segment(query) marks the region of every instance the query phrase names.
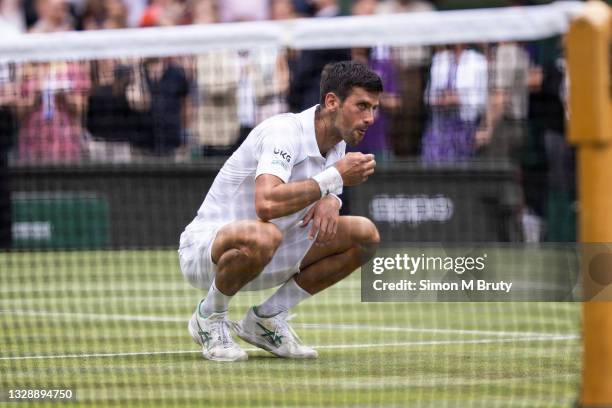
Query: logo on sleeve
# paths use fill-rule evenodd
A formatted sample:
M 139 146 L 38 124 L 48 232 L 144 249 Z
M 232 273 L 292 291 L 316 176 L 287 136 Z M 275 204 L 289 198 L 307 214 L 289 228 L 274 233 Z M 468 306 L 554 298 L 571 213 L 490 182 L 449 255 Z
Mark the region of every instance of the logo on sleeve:
M 274 155 L 278 155 L 288 163 L 290 163 L 291 159 L 291 155 L 281 149 L 275 148 L 274 149 Z

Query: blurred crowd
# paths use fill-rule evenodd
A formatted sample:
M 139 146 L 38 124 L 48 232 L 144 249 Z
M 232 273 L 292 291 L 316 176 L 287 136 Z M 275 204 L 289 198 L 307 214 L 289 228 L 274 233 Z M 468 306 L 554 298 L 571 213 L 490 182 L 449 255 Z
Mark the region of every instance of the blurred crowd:
M 356 150 L 375 154 L 380 161 L 411 157 L 432 165 L 496 158 L 518 164 L 525 178 L 526 224 L 534 223 L 534 234 L 539 234 L 540 215 L 551 211 L 549 200 L 541 195 L 552 188 L 564 203 L 573 198 L 573 153 L 564 138 L 566 84 L 561 39 L 555 38 L 533 43 L 457 44 L 439 47 L 382 45 L 363 49 L 217 51 L 188 57 L 100 60 L 0 65 L 0 140 L 11 146 L 10 159 L 15 165 L 91 161 L 118 163 L 164 158 L 178 162 L 231 154 L 257 123 L 279 112 L 298 112 L 318 103 L 320 72 L 327 62 L 349 59 L 361 60 L 379 73 L 385 84 L 377 120 Z M 9 38 L 9 34 L 88 30 L 303 18 L 331 18 L 340 15 L 340 5 L 334 0 L 0 0 L 0 38 Z M 350 14 L 415 13 L 435 10 L 435 4 L 424 0 L 355 0 L 350 3 Z M 508 1 L 508 6 L 524 6 L 524 1 Z

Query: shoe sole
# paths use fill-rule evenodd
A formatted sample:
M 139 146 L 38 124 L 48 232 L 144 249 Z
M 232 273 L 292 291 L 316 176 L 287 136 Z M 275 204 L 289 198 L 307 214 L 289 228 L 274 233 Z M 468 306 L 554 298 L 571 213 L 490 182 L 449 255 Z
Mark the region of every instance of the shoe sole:
M 280 354 L 273 349 L 265 343 L 260 342 L 258 338 L 252 336 L 245 332 L 241 329 L 236 331 L 239 338 L 250 344 L 269 352 L 277 356 L 282 358 L 295 359 L 315 359 L 319 356 L 316 354 L 313 356 L 289 356 Z
M 193 326 L 193 322 L 192 324 L 193 319 L 191 319 L 188 324 L 188 330 L 194 342 L 199 345 L 202 349 L 202 353 L 203 357 L 211 361 L 228 362 L 232 362 L 245 361 L 248 359 L 248 355 L 245 353 L 244 355 L 234 359 L 216 357 L 208 354 L 202 342 L 197 330 Z

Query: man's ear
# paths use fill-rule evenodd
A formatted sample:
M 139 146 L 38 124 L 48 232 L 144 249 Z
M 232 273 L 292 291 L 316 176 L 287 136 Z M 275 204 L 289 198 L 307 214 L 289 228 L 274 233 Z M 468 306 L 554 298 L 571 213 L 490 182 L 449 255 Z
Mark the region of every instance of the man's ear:
M 338 96 L 334 93 L 332 92 L 328 92 L 325 96 L 325 108 L 330 111 L 334 112 L 335 111 L 339 108 L 340 104 L 340 100 Z

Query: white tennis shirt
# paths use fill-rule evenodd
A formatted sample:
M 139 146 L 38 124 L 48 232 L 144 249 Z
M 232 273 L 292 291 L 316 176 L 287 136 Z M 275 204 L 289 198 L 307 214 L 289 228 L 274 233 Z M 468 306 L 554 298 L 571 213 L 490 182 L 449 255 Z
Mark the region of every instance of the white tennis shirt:
M 315 114 L 316 106 L 297 114 L 287 113 L 274 116 L 264 121 L 253 129 L 244 142 L 223 165 L 206 196 L 195 218 L 186 228 L 186 232 L 197 233 L 215 226 L 219 227 L 238 220 L 253 220 L 258 219 L 255 209 L 255 178 L 262 174 L 271 174 L 277 176 L 286 183 L 306 180 L 330 167 L 345 155 L 346 144 L 343 140 L 337 144 L 323 158 L 318 147 L 315 134 Z M 283 233 L 285 239 L 291 239 L 291 230 L 308 232 L 309 228 L 298 228 L 298 224 L 310 206 L 295 213 L 271 220 Z

